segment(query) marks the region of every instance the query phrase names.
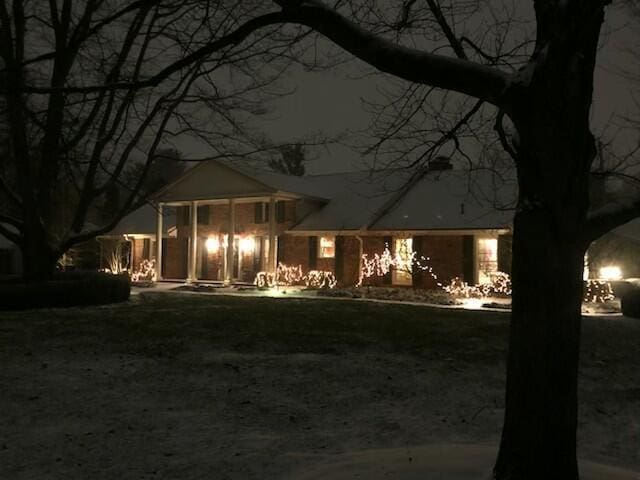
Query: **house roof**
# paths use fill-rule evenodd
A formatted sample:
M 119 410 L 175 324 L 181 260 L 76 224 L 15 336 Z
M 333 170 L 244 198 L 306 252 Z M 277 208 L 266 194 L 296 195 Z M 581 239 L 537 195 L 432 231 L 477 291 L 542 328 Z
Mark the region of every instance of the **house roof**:
M 313 231 L 362 230 L 378 231 L 395 230 L 449 230 L 472 229 L 502 229 L 511 226 L 513 214 L 512 210 L 517 192 L 515 183 L 501 182 L 492 172 L 484 171 L 469 172 L 450 170 L 425 172 L 420 177 L 411 179 L 405 170 L 385 170 L 372 173 L 356 173 L 325 176 L 316 178 L 308 177 L 311 181 L 325 183 L 326 195 L 331 199 L 323 208 L 309 215 L 290 230 L 296 232 Z
M 220 199 L 244 196 L 262 196 L 280 193 L 322 199 L 320 191 L 304 178 L 251 168 L 238 162 L 234 162 L 219 160 L 204 160 L 183 174 L 179 179 L 162 189 L 153 196 L 154 200 L 161 202 L 171 202 Z
M 328 231 L 350 231 L 503 229 L 509 227 L 512 221 L 512 210 L 504 207 L 512 207 L 516 197 L 516 183 L 501 182 L 490 171 L 463 171 L 449 170 L 425 171 L 418 177 L 412 177 L 406 169 L 393 169 L 298 177 L 251 168 L 237 162 L 207 160 L 190 169 L 174 182 L 153 196 L 156 201 L 171 202 L 265 195 L 284 193 L 318 201 L 322 204 L 289 230 L 293 233 Z M 155 232 L 156 216 L 152 206 L 145 206 L 123 219 L 113 234 L 139 233 L 150 234 Z
M 155 206 L 151 204 L 145 204 L 123 218 L 119 223 L 116 228 L 110 231 L 106 236 L 134 235 L 155 235 L 157 227 L 157 211 Z M 169 210 L 163 211 L 163 233 L 167 233 L 169 228 L 176 225 L 175 211 Z

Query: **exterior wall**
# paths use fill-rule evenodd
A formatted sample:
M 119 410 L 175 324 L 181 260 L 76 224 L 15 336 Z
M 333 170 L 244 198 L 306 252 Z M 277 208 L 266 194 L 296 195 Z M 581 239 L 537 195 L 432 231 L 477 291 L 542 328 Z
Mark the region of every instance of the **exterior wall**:
M 357 284 L 359 280 L 360 270 L 360 242 L 355 236 L 344 236 L 336 238 L 336 251 L 336 275 L 339 286 L 352 286 Z M 338 252 L 338 242 L 341 242 L 340 255 Z
M 309 237 L 282 235 L 278 241 L 278 261 L 289 266 L 295 266 L 300 265 L 304 273 L 310 270 L 309 259 Z
M 430 259 L 426 261 L 421 261 L 432 268 L 432 272 L 437 276 L 437 280 L 427 271 L 421 271 L 420 269 L 414 268 L 413 276 L 414 286 L 418 288 L 424 288 L 428 289 L 437 288 L 437 283 L 448 284 L 450 280 L 456 277 L 463 278 L 466 282 L 473 283 L 473 279 L 467 279 L 465 273 L 464 256 L 464 236 L 460 235 L 448 235 L 446 236 L 421 236 L 413 237 L 413 248 L 417 253 L 418 260 L 422 256 Z

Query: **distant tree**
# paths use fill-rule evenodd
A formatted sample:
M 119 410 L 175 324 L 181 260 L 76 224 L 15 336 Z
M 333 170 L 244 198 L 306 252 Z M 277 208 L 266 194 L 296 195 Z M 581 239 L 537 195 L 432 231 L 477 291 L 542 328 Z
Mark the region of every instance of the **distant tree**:
M 145 201 L 144 188 L 152 186 L 147 179 L 165 139 L 188 134 L 208 144 L 219 156 L 246 150 L 251 141 L 250 116 L 263 110 L 263 100 L 280 95 L 273 82 L 279 78 L 283 68 L 296 56 L 295 47 L 304 29 L 300 27 L 281 28 L 282 14 L 269 12 L 271 6 L 261 1 L 205 0 L 73 0 L 0 2 L 0 119 L 6 119 L 9 134 L 1 139 L 0 151 L 6 152 L 0 172 L 0 233 L 21 247 L 25 278 L 35 281 L 49 278 L 60 255 L 74 245 L 111 230 L 123 216 Z M 97 205 L 116 187 L 121 186 L 120 208 L 98 226 L 87 220 Z M 127 175 L 134 163 L 140 166 L 136 176 Z M 270 85 L 269 92 L 261 88 Z
M 298 176 L 303 176 L 305 172 L 306 153 L 303 144 L 293 144 L 291 145 L 283 145 L 278 148 L 280 154 L 280 158 L 272 159 L 269 162 L 270 168 L 275 171 L 281 173 Z

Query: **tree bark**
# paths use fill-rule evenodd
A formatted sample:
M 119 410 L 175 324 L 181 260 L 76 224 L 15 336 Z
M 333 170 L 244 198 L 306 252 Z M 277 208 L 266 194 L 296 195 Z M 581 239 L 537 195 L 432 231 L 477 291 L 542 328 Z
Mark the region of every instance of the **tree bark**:
M 51 279 L 54 273 L 57 261 L 60 255 L 52 246 L 48 240 L 48 236 L 45 230 L 35 222 L 28 222 L 24 228 L 24 234 L 20 246 L 22 255 L 23 275 L 24 280 L 29 283 L 46 281 Z
M 576 453 L 577 396 L 578 361 L 581 317 L 583 248 L 571 239 L 560 241 L 552 233 L 555 229 L 546 213 L 539 210 L 521 213 L 516 216 L 514 227 L 512 278 L 513 286 L 512 311 L 507 372 L 506 410 L 500 449 L 495 469 L 495 478 L 501 480 L 527 480 L 532 479 L 561 480 L 578 480 Z

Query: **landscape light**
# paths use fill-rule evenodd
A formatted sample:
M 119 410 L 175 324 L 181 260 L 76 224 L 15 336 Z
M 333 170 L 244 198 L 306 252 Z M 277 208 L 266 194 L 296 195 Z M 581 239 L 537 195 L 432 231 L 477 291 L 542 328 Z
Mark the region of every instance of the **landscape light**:
M 220 246 L 219 241 L 217 237 L 208 237 L 205 243 L 205 246 L 207 250 L 207 252 L 212 253 L 217 253 L 219 249 Z
M 604 280 L 610 281 L 611 280 L 620 280 L 622 277 L 622 272 L 620 267 L 615 265 L 607 265 L 609 266 L 604 266 L 599 269 L 599 277 Z

